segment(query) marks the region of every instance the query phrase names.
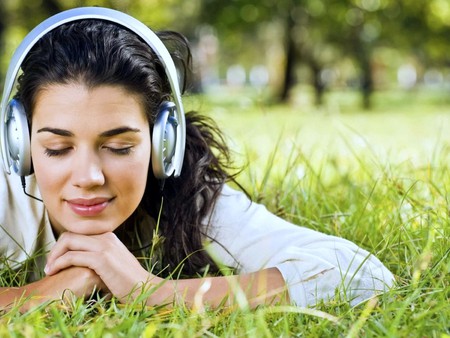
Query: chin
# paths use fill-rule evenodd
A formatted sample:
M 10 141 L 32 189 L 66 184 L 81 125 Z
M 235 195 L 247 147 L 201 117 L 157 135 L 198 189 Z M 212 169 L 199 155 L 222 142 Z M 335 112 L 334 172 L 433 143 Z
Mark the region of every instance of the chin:
M 109 221 L 87 220 L 82 221 L 72 222 L 70 227 L 66 227 L 65 229 L 70 232 L 82 235 L 98 235 L 114 231 L 120 224 L 119 222 L 116 226 L 117 222 Z

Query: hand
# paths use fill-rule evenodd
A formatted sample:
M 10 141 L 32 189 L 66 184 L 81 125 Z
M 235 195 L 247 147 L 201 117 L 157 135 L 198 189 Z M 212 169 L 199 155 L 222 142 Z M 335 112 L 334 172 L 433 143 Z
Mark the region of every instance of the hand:
M 48 276 L 52 276 L 71 267 L 83 267 L 88 268 L 95 272 L 110 292 L 122 301 L 127 301 L 127 297 L 134 294 L 140 294 L 142 286 L 153 276 L 143 268 L 134 256 L 112 232 L 98 235 L 84 235 L 67 232 L 64 232 L 60 237 L 48 256 L 47 265 L 45 270 Z
M 102 291 L 108 293 L 108 290 L 98 275 L 93 270 L 82 267 L 70 267 L 50 276 L 47 276 L 42 279 L 18 288 L 3 288 L 1 296 L 1 301 L 2 307 L 7 307 L 16 302 L 22 299 L 27 301 L 20 306 L 20 311 L 25 311 L 44 302 L 53 300 L 70 299 L 71 296 L 80 297 L 89 297 L 96 291 Z
M 69 267 L 69 268 L 62 270 L 51 276 L 47 276 L 39 281 L 40 286 L 39 291 L 45 291 L 46 294 L 61 298 L 64 293 L 70 292 L 77 297 L 88 297 L 95 291 L 108 291 L 105 284 L 95 272 L 87 268 L 81 267 Z

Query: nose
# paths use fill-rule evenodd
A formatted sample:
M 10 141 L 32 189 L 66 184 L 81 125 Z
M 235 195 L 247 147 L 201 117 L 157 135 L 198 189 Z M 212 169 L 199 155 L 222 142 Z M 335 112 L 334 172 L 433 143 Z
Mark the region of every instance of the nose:
M 86 189 L 90 189 L 98 186 L 102 186 L 105 182 L 105 177 L 103 171 L 101 158 L 93 151 L 86 151 L 78 150 L 73 162 L 72 165 L 72 184 L 77 187 Z

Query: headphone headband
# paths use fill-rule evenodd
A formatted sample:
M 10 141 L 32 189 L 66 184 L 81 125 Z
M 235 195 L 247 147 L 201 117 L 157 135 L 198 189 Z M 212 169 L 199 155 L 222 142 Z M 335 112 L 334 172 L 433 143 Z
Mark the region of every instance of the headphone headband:
M 170 54 L 164 44 L 152 30 L 141 22 L 131 16 L 119 11 L 107 8 L 97 7 L 81 7 L 62 12 L 47 19 L 34 28 L 23 40 L 14 53 L 8 68 L 0 108 L 0 135 L 6 135 L 6 123 L 8 119 L 7 109 L 9 100 L 12 93 L 14 84 L 22 63 L 31 49 L 45 34 L 66 23 L 87 19 L 96 19 L 103 20 L 115 23 L 129 29 L 143 39 L 152 49 L 164 67 L 166 75 L 169 81 L 176 107 L 176 111 L 178 122 L 177 129 L 176 148 L 177 150 L 173 156 L 174 167 L 175 169 L 174 175 L 179 176 L 182 166 L 184 155 L 186 134 L 184 110 L 181 99 L 181 94 L 176 67 Z M 10 164 L 7 155 L 9 151 L 8 145 L 4 137 L 0 137 L 3 166 L 8 174 L 10 173 Z

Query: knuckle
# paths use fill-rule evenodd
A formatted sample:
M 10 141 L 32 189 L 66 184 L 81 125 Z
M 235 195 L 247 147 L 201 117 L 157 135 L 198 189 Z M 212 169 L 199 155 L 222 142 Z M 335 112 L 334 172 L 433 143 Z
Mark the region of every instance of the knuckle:
M 104 233 L 105 238 L 109 241 L 113 242 L 117 240 L 117 236 L 114 233 L 110 232 L 105 234 Z
M 59 235 L 58 240 L 59 242 L 64 241 L 67 235 L 67 232 L 64 232 Z
M 104 240 L 104 245 L 107 250 L 115 248 L 118 244 L 119 240 L 115 234 L 113 233 L 108 233 L 104 234 L 104 236 L 105 242 Z
M 75 253 L 71 251 L 67 251 L 62 257 L 61 255 L 61 259 L 63 259 L 66 263 L 71 264 L 74 262 L 75 257 Z
M 71 234 L 67 232 L 64 232 L 60 234 L 57 241 L 60 243 L 66 244 L 70 241 L 71 235 Z
M 97 276 L 95 272 L 89 268 L 85 267 L 82 267 L 80 273 L 80 277 L 84 280 L 89 280 Z

